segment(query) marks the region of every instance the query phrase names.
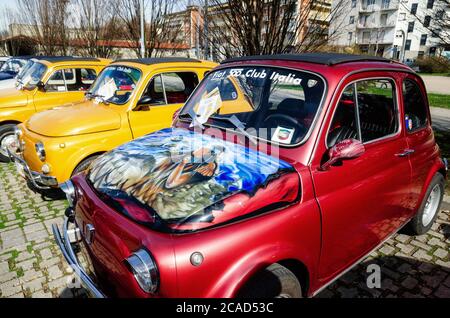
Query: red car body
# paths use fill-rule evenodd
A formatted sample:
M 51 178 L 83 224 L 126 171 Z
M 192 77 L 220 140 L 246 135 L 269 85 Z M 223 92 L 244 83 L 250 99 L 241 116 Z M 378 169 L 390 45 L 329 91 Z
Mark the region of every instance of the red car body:
M 313 296 L 380 245 L 414 217 L 424 198 L 428 185 L 437 171 L 445 175 L 446 169 L 433 135 L 430 115 L 428 110 L 428 124 L 422 129 L 409 134 L 402 119 L 399 132 L 387 138 L 366 144 L 364 155 L 330 169 L 322 170 L 323 154 L 327 153 L 326 138 L 334 113 L 343 90 L 350 83 L 367 78 L 390 78 L 395 84 L 400 119 L 404 117 L 402 90 L 403 81 L 406 77 L 417 83 L 425 97 L 426 91 L 423 82 L 410 68 L 398 63 L 389 63 L 382 61 L 352 61 L 333 65 L 269 58 L 238 61 L 223 65 L 218 68 L 263 65 L 306 71 L 321 75 L 326 81 L 325 97 L 309 137 L 300 147 L 280 148 L 280 157 L 294 167 L 299 179 L 286 182 L 272 182 L 259 195 L 258 200 L 269 201 L 285 187 L 292 187 L 297 181 L 302 194 L 298 203 L 280 209 L 207 230 L 183 234 L 160 233 L 141 226 L 120 214 L 104 202 L 86 181 L 85 175 L 78 175 L 73 179 L 78 199 L 75 209 L 75 218 L 83 236 L 85 224 L 92 224 L 95 228 L 95 240 L 87 248 L 95 269 L 99 287 L 106 295 L 114 297 L 205 297 L 222 298 L 235 297 L 248 281 L 261 270 L 275 263 L 281 264 L 293 272 L 301 283 L 303 295 Z M 153 294 L 146 293 L 139 286 L 124 260 L 141 247 L 150 251 L 157 265 L 160 279 L 159 290 Z M 200 266 L 193 266 L 189 257 L 199 251 L 205 259 Z M 189 129 L 188 124 L 175 120 L 173 126 Z M 408 156 L 398 156 L 409 149 L 416 151 Z

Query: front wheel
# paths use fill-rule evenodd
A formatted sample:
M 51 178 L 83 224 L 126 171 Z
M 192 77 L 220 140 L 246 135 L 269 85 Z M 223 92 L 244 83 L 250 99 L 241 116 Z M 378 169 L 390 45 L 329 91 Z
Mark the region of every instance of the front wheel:
M 300 283 L 295 275 L 287 268 L 279 264 L 273 264 L 254 276 L 243 288 L 236 297 L 241 298 L 302 298 L 302 291 Z
M 443 198 L 444 194 L 444 187 L 445 181 L 444 177 L 441 173 L 437 173 L 433 178 L 428 188 L 423 201 L 415 217 L 410 221 L 409 226 L 410 230 L 416 235 L 422 235 L 428 232 L 431 228 L 438 215 Z
M 0 162 L 8 163 L 10 160 L 7 150 L 10 145 L 15 141 L 14 130 L 16 126 L 17 125 L 11 124 L 8 124 L 0 126 Z

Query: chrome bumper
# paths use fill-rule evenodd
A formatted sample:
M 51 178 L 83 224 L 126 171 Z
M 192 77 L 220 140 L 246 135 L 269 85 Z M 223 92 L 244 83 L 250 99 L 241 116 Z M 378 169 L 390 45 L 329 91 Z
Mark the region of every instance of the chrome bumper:
M 69 232 L 69 218 L 66 217 L 64 223 L 62 231 L 62 236 L 57 225 L 53 224 L 52 229 L 55 240 L 68 264 L 70 265 L 74 272 L 78 277 L 83 285 L 93 297 L 98 298 L 107 298 L 100 290 L 79 263 L 71 244 Z
M 445 170 L 448 171 L 449 167 L 448 166 L 448 162 L 447 158 L 443 158 L 442 160 L 443 160 L 445 166 Z
M 58 187 L 58 182 L 56 178 L 38 173 L 31 170 L 25 160 L 16 154 L 15 154 L 8 148 L 8 154 L 10 158 L 16 165 L 19 174 L 23 176 L 23 177 L 31 182 L 33 186 L 40 190 L 49 190 Z

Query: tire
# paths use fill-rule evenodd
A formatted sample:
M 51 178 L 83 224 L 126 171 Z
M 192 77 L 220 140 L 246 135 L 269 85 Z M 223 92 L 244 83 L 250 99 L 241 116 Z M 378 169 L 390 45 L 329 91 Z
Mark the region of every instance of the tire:
M 300 283 L 295 275 L 287 268 L 279 264 L 273 264 L 257 274 L 246 284 L 238 294 L 237 298 L 267 298 L 265 299 L 274 298 L 302 298 L 302 291 Z
M 6 163 L 10 162 L 10 159 L 8 155 L 7 156 L 6 148 L 3 148 L 7 145 L 3 143 L 7 142 L 7 138 L 11 138 L 9 137 L 14 136 L 14 128 L 17 126 L 14 124 L 6 124 L 0 126 L 0 162 Z
M 82 161 L 75 169 L 72 174 L 72 177 L 86 170 L 94 160 L 98 158 L 100 156 L 92 156 Z
M 426 233 L 430 230 L 438 215 L 443 198 L 444 194 L 444 187 L 445 181 L 444 177 L 441 173 L 437 173 L 433 178 L 427 190 L 422 203 L 420 206 L 416 216 L 412 219 L 408 225 L 408 229 L 409 229 L 412 235 L 422 235 Z

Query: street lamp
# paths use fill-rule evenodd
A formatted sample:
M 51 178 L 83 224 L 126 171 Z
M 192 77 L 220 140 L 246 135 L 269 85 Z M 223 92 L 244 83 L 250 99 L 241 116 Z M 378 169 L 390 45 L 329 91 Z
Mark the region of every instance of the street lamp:
M 142 58 L 145 58 L 145 28 L 144 9 L 144 0 L 140 0 L 140 19 L 141 35 L 140 44 L 141 48 L 140 49 Z

